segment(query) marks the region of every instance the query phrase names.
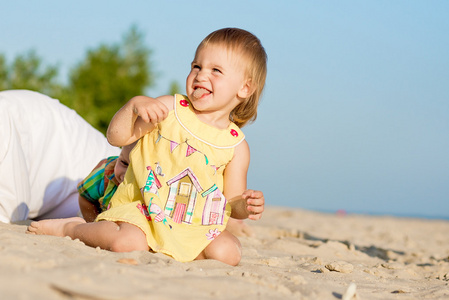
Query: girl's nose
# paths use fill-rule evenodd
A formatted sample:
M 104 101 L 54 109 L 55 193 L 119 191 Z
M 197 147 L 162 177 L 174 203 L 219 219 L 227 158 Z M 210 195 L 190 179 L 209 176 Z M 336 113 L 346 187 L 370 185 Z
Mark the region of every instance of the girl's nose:
M 203 80 L 207 79 L 207 74 L 204 70 L 200 70 L 196 75 L 195 79 L 198 81 L 205 81 Z

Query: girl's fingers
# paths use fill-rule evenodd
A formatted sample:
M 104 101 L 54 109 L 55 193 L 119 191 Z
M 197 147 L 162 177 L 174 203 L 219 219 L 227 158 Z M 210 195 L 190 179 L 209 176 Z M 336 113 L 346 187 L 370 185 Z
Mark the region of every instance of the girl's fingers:
M 263 193 L 261 191 L 247 190 L 242 194 L 242 198 L 244 199 L 253 198 L 263 198 Z
M 254 198 L 253 197 L 246 199 L 246 201 L 247 205 L 256 206 L 263 206 L 265 203 L 264 197 L 258 198 Z
M 247 209 L 250 213 L 255 214 L 261 214 L 264 210 L 264 206 L 253 206 L 249 205 L 251 206 L 247 206 Z
M 248 219 L 254 220 L 258 220 L 261 219 L 262 215 L 263 214 L 252 214 L 254 215 L 250 215 L 249 214 Z

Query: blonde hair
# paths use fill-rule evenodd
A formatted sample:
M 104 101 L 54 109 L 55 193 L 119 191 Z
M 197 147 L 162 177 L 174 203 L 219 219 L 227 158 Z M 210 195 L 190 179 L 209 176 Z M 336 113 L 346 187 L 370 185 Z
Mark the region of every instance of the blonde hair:
M 247 79 L 250 81 L 251 94 L 230 113 L 230 120 L 234 122 L 237 126 L 241 127 L 245 126 L 248 122 L 253 122 L 257 117 L 257 108 L 259 103 L 259 99 L 262 93 L 265 83 L 267 71 L 267 55 L 260 41 L 256 36 L 249 32 L 238 28 L 223 28 L 211 33 L 201 42 L 196 51 L 195 57 L 198 55 L 199 51 L 208 45 L 224 45 L 227 49 L 240 54 L 245 58 L 247 63 L 246 72 Z

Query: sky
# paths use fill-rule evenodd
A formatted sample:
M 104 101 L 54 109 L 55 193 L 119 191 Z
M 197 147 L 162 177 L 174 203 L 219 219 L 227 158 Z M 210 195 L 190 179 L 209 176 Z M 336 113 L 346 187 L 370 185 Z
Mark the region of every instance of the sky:
M 166 93 L 173 79 L 184 86 L 196 46 L 209 33 L 222 27 L 239 27 L 254 33 L 262 42 L 268 55 L 268 75 L 256 122 L 243 128 L 251 149 L 251 164 L 248 176 L 248 188 L 263 190 L 267 205 L 292 207 L 331 212 L 342 210 L 353 213 L 449 218 L 449 33 L 449 1 L 269 1 L 265 0 L 189 1 L 87 0 L 69 1 L 9 1 L 1 0 L 0 5 L 0 51 L 10 63 L 14 57 L 33 48 L 46 64 L 59 64 L 61 80 L 66 80 L 68 71 L 84 58 L 87 50 L 97 48 L 101 43 L 112 44 L 120 42 L 124 34 L 134 25 L 145 35 L 145 43 L 152 51 L 151 60 L 157 79 L 154 87 L 148 90 L 148 96 L 158 96 Z

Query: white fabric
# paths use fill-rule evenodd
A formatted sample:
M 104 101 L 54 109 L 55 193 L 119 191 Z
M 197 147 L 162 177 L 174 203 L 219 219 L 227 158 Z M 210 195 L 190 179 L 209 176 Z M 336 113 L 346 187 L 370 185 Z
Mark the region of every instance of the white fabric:
M 87 176 L 100 160 L 108 156 L 119 154 L 120 149 L 110 146 L 103 134 L 95 129 L 72 110 L 59 103 L 59 101 L 38 93 L 24 90 L 0 91 L 0 222 L 14 222 L 29 219 L 58 218 L 74 216 L 79 212 L 78 202 L 77 183 Z

